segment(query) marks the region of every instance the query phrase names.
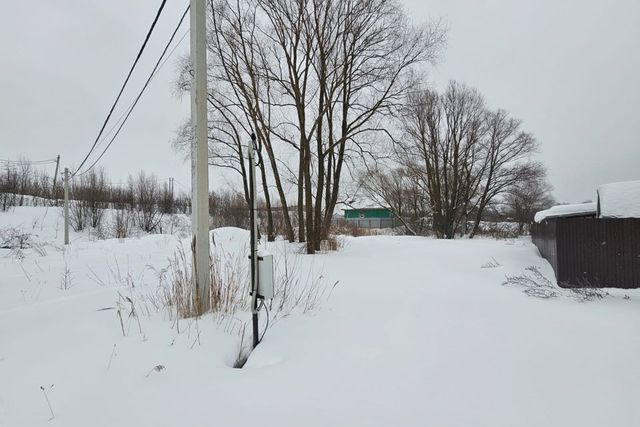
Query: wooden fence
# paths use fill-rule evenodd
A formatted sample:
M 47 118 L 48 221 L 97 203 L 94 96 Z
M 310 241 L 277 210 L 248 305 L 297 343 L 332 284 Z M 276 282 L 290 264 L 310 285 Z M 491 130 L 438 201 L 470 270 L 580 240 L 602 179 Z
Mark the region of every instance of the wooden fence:
M 634 288 L 640 287 L 640 219 L 552 218 L 537 224 L 531 224 L 531 234 L 533 242 L 538 248 L 542 256 L 548 260 L 553 268 L 559 285 L 563 287 L 601 287 Z

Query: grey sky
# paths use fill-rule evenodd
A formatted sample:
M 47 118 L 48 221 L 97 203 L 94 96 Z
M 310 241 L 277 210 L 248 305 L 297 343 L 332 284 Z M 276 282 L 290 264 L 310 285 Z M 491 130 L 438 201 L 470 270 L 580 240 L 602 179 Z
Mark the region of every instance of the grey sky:
M 558 201 L 579 201 L 593 197 L 598 183 L 640 178 L 637 163 L 640 159 L 640 121 L 636 110 L 640 97 L 640 1 L 545 0 L 531 1 L 495 0 L 405 0 L 406 9 L 414 20 L 443 16 L 450 29 L 448 46 L 442 61 L 430 78 L 440 88 L 451 78 L 479 88 L 492 108 L 504 108 L 524 121 L 525 128 L 536 136 L 541 145 L 540 159 L 546 163 Z M 32 159 L 49 158 L 61 153 L 65 164 L 78 164 L 91 144 L 157 9 L 159 0 L 119 0 L 101 1 L 69 0 L 18 2 L 2 0 L 0 18 L 0 94 L 0 158 L 15 158 L 21 154 Z M 102 163 L 115 181 L 140 169 L 156 173 L 161 178 L 172 176 L 186 185 L 189 181 L 188 167 L 173 151 L 169 143 L 178 125 L 188 116 L 189 99 L 179 100 L 174 94 L 175 62 L 167 62 Z M 187 1 L 170 0 L 122 107 L 130 102 L 168 38 Z M 211 169 L 213 184 L 221 184 L 223 179 Z M 188 37 L 180 49 L 183 53 L 188 46 Z

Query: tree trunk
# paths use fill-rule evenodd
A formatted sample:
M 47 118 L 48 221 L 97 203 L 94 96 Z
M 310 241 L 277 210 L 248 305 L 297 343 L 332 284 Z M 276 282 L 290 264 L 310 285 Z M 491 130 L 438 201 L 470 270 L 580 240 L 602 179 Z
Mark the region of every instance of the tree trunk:
M 297 208 L 298 216 L 298 242 L 305 242 L 306 240 L 304 210 L 304 148 L 301 143 L 300 150 L 299 162 L 298 183 L 298 204 Z

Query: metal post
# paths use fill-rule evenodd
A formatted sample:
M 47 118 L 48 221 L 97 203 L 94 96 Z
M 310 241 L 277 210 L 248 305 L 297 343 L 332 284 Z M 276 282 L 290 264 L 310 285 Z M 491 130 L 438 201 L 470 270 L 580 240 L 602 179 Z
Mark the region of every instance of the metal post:
M 64 244 L 67 245 L 69 244 L 69 169 L 65 167 L 64 176 Z
M 257 223 L 256 219 L 257 207 L 255 169 L 254 152 L 255 134 L 251 133 L 251 142 L 248 151 L 249 173 L 250 207 L 250 243 L 251 275 L 252 315 L 253 343 L 253 349 L 259 344 L 258 309 L 258 262 L 257 239 Z
M 192 152 L 192 230 L 193 238 L 192 243 L 194 278 L 194 293 L 197 297 L 197 309 L 199 313 L 205 313 L 209 308 L 209 294 L 210 282 L 209 259 L 209 245 L 208 160 L 207 85 L 206 40 L 206 0 L 190 0 L 191 40 L 191 57 L 194 75 L 191 87 L 191 116 L 195 139 L 195 146 Z

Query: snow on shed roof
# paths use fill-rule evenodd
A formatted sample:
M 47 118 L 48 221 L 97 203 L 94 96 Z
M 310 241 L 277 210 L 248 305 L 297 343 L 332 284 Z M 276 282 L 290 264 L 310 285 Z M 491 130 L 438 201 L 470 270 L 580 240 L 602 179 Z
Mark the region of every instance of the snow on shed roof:
M 628 181 L 624 182 L 610 183 L 599 186 L 597 190 L 599 203 L 599 218 L 640 218 L 640 181 Z
M 536 213 L 534 219 L 537 224 L 548 218 L 559 217 L 579 216 L 596 214 L 597 208 L 597 204 L 594 202 L 589 202 L 587 203 L 558 205 Z

